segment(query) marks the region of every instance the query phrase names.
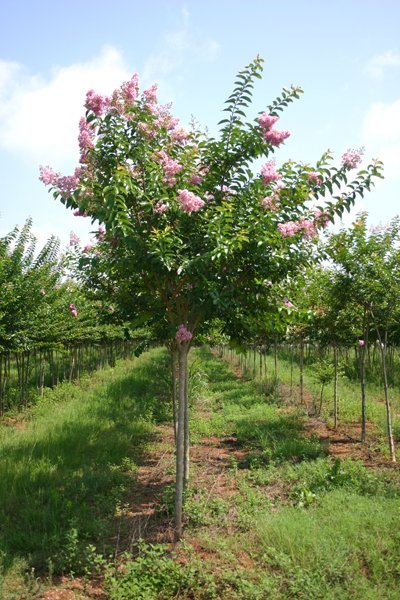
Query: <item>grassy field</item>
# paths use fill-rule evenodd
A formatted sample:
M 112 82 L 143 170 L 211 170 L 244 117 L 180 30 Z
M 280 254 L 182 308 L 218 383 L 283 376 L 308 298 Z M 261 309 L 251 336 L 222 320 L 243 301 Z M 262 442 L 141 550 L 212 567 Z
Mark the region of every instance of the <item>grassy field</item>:
M 101 597 L 116 600 L 188 598 L 210 600 L 227 599 L 397 599 L 400 582 L 400 472 L 394 467 L 367 468 L 356 460 L 335 461 L 316 435 L 304 432 L 307 418 L 299 406 L 289 406 L 275 385 L 245 377 L 204 349 L 194 350 L 191 361 L 192 419 L 192 479 L 185 498 L 186 527 L 183 544 L 174 549 L 169 543 L 157 544 L 143 531 L 144 541 L 135 540 L 133 551 L 121 543 L 117 549 L 119 513 L 133 508 L 137 479 L 157 466 L 173 476 L 173 454 L 165 425 L 171 417 L 168 399 L 168 355 L 158 348 L 131 362 L 125 361 L 76 385 L 66 384 L 47 394 L 37 408 L 0 427 L 0 524 L 0 548 L 2 559 L 0 597 L 6 600 L 44 598 L 47 591 L 69 586 L 58 575 L 68 575 L 70 583 L 78 577 L 82 585 L 69 598 L 92 598 L 90 587 L 100 571 Z M 169 526 L 171 484 L 153 493 L 160 539 Z

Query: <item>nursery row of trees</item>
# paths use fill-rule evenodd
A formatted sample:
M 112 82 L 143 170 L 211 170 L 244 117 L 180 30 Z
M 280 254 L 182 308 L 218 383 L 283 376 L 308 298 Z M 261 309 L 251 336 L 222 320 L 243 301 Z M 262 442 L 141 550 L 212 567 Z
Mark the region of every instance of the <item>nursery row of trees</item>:
M 68 274 L 68 256 L 59 257 L 59 241 L 54 237 L 50 238 L 41 250 L 37 251 L 35 239 L 31 231 L 31 221 L 27 222 L 21 229 L 16 228 L 0 240 L 0 416 L 7 410 L 23 407 L 38 394 L 42 396 L 45 386 L 53 387 L 62 381 L 79 379 L 80 374 L 108 364 L 114 364 L 116 358 L 138 348 L 139 343 L 112 305 L 82 289 Z
M 167 106 L 158 104 L 156 85 L 140 93 L 137 74 L 107 97 L 90 90 L 86 98 L 86 112 L 79 125 L 80 165 L 71 176 L 64 177 L 47 166 L 41 168 L 41 179 L 67 207 L 103 226 L 95 251 L 87 249 L 77 260 L 81 280 L 98 293 L 111 288 L 121 310 L 135 323 L 151 322 L 159 338 L 171 349 L 173 366 L 177 361 L 176 443 L 175 536 L 179 540 L 182 530 L 182 496 L 189 474 L 189 439 L 187 357 L 192 343 L 218 319 L 233 344 L 245 343 L 251 335 L 261 336 L 285 329 L 288 317 L 295 313 L 293 301 L 284 294 L 289 282 L 318 257 L 318 232 L 352 206 L 357 196 L 362 196 L 381 175 L 381 162 L 375 161 L 349 179 L 349 173 L 360 165 L 362 151 L 349 149 L 343 156 L 340 166 L 336 166 L 329 151 L 314 165 L 287 161 L 278 168 L 271 156 L 291 133 L 274 128 L 281 112 L 303 92 L 298 88 L 284 89 L 278 98 L 257 114 L 247 117 L 255 81 L 261 77 L 262 60 L 258 57 L 237 75 L 234 88 L 225 105 L 225 117 L 219 123 L 219 137 L 215 138 L 195 127 L 186 132 Z M 256 159 L 268 159 L 259 170 Z

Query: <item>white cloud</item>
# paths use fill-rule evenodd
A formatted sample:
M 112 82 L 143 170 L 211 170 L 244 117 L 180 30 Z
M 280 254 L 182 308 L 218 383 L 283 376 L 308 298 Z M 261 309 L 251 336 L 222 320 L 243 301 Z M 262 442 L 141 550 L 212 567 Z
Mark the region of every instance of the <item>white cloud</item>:
M 166 98 L 171 99 L 173 95 L 173 90 L 170 81 L 170 76 L 185 64 L 192 62 L 210 62 L 215 59 L 221 47 L 216 40 L 208 39 L 204 40 L 192 27 L 190 23 L 190 14 L 186 9 L 182 9 L 182 23 L 180 28 L 172 32 L 168 32 L 163 35 L 161 44 L 159 49 L 151 54 L 145 62 L 142 74 L 145 85 L 147 85 L 157 82 L 161 93 Z
M 57 168 L 65 161 L 73 161 L 78 159 L 77 141 L 79 117 L 84 113 L 83 104 L 87 90 L 92 88 L 103 94 L 109 93 L 124 80 L 128 79 L 132 74 L 127 67 L 121 54 L 114 47 L 105 47 L 98 56 L 86 62 L 78 63 L 65 67 L 54 67 L 49 78 L 38 75 L 28 75 L 20 64 L 10 62 L 0 61 L 0 146 L 46 164 L 50 162 Z
M 400 67 L 400 53 L 392 50 L 388 50 L 382 54 L 372 57 L 368 62 L 365 69 L 368 74 L 375 79 L 379 79 L 383 77 L 385 69 L 389 67 Z
M 385 170 L 385 177 L 392 180 L 400 178 L 400 99 L 391 103 L 386 103 L 381 102 L 372 104 L 365 116 L 362 128 L 362 132 L 363 142 L 368 149 L 368 154 L 372 154 L 384 162 Z

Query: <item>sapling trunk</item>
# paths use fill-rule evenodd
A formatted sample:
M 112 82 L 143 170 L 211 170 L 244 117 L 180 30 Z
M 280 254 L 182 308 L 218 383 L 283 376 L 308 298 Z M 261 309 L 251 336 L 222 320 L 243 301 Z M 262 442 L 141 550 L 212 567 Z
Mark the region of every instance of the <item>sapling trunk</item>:
M 337 347 L 335 343 L 333 350 L 334 354 L 334 372 L 333 391 L 334 413 L 334 428 L 336 431 L 338 424 L 338 413 L 337 390 L 338 368 Z
M 291 355 L 290 374 L 290 397 L 292 397 L 293 391 L 293 371 L 294 353 L 294 347 L 292 343 L 291 348 Z
M 304 400 L 304 394 L 303 377 L 303 373 L 304 353 L 304 346 L 302 338 L 300 341 L 300 359 L 299 363 L 300 369 L 300 404 L 303 404 Z
M 184 435 L 185 409 L 187 385 L 186 383 L 188 347 L 185 343 L 181 343 L 178 350 L 179 354 L 179 397 L 178 420 L 176 452 L 176 475 L 175 498 L 175 512 L 174 537 L 176 542 L 180 540 L 182 533 L 183 500 L 184 478 Z
M 366 442 L 366 408 L 365 385 L 365 351 L 367 346 L 368 338 L 368 328 L 366 325 L 366 310 L 364 313 L 364 322 L 363 333 L 364 337 L 363 342 L 359 347 L 360 353 L 360 380 L 361 390 L 362 412 L 361 437 L 361 442 Z
M 185 389 L 184 412 L 184 487 L 186 487 L 188 483 L 189 479 L 190 443 L 189 418 L 189 409 L 188 386 L 188 368 L 186 368 L 185 377 Z
M 172 398 L 173 418 L 173 422 L 174 434 L 175 446 L 177 443 L 178 414 L 177 388 L 177 378 L 178 356 L 177 348 L 173 347 L 170 352 L 171 360 L 171 376 Z
M 389 398 L 388 383 L 387 374 L 386 359 L 387 331 L 385 331 L 385 339 L 383 343 L 380 332 L 378 326 L 376 326 L 376 330 L 378 337 L 380 345 L 382 364 L 383 377 L 385 398 L 388 438 L 390 455 L 392 463 L 396 463 L 396 458 L 393 434 L 392 429 L 391 414 L 391 410 Z

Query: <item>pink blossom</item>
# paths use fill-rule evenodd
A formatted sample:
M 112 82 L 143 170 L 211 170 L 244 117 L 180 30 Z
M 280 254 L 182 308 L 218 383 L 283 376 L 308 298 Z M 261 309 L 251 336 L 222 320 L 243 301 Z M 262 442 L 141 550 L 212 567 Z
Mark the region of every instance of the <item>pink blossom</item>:
M 359 347 L 364 347 L 365 345 L 365 341 L 363 339 L 359 339 L 358 342 Z
M 314 172 L 309 172 L 308 175 L 308 184 L 311 186 L 318 186 L 322 183 L 322 179 L 320 177 L 318 173 Z
M 89 149 L 94 147 L 94 132 L 83 116 L 79 122 L 79 133 L 78 140 L 80 149 L 83 154 Z
M 124 83 L 121 88 L 125 97 L 126 101 L 131 105 L 133 105 L 138 95 L 139 91 L 139 78 L 136 72 L 132 77 L 130 81 Z
M 72 315 L 72 316 L 77 317 L 78 313 L 76 308 L 74 304 L 72 302 L 69 306 L 70 311 Z
M 204 199 L 208 201 L 214 200 L 214 195 L 208 192 L 205 192 L 203 195 Z
M 167 211 L 168 209 L 168 204 L 165 203 L 161 200 L 159 200 L 156 204 L 153 210 L 156 213 L 161 214 Z
M 169 186 L 173 186 L 176 182 L 175 175 L 183 170 L 183 166 L 179 164 L 176 160 L 172 159 L 167 153 L 163 151 L 158 151 L 157 155 L 160 160 L 161 164 L 165 174 L 164 180 Z
M 178 195 L 177 199 L 181 209 L 182 210 L 187 213 L 198 212 L 206 203 L 198 196 L 186 189 L 178 190 Z
M 276 171 L 275 166 L 275 162 L 274 160 L 270 160 L 262 166 L 261 170 L 261 174 L 263 179 L 263 183 L 266 185 L 271 182 L 278 181 L 281 177 L 281 175 Z
M 268 210 L 275 211 L 279 209 L 279 205 L 278 202 L 279 198 L 278 194 L 272 194 L 274 195 L 267 196 L 260 201 L 261 206 L 266 210 Z
M 104 240 L 105 235 L 105 231 L 106 231 L 104 226 L 102 225 L 100 225 L 96 234 L 97 239 L 100 241 Z
M 294 304 L 290 301 L 289 301 L 287 297 L 284 297 L 283 300 L 284 305 L 288 308 L 295 308 Z
M 264 139 L 269 142 L 272 146 L 279 146 L 284 140 L 288 138 L 291 134 L 289 131 L 284 131 L 272 129 L 264 132 Z
M 258 119 L 259 124 L 260 124 L 263 129 L 268 130 L 273 127 L 273 126 L 279 118 L 278 116 L 274 116 L 266 113 L 263 113 Z
M 188 182 L 189 184 L 194 185 L 200 185 L 204 178 L 202 175 L 198 174 L 193 174 L 189 177 Z
M 73 211 L 73 215 L 79 217 L 87 217 L 88 215 L 87 211 L 85 211 L 82 213 L 81 213 L 79 208 Z
M 178 144 L 183 143 L 188 137 L 188 135 L 186 131 L 182 128 L 173 128 L 170 134 L 173 141 Z
M 114 312 L 114 309 L 112 305 L 109 305 L 107 308 L 108 311 L 110 312 Z
M 103 114 L 105 107 L 108 105 L 109 99 L 98 94 L 96 94 L 94 90 L 89 90 L 86 95 L 86 99 L 85 108 L 92 111 L 96 116 L 100 116 Z
M 264 285 L 270 286 L 274 285 L 273 284 L 272 280 L 264 280 Z
M 330 221 L 329 217 L 329 213 L 325 212 L 327 211 L 322 211 L 318 209 L 318 210 L 315 211 L 314 215 L 314 219 L 316 224 L 322 227 L 327 227 Z
M 180 326 L 179 324 L 175 337 L 178 342 L 182 342 L 189 341 L 192 339 L 193 335 L 182 323 Z
M 221 187 L 221 191 L 226 194 L 225 195 L 229 196 L 236 195 L 237 193 L 237 191 L 229 187 L 229 186 L 224 185 Z
M 51 167 L 47 166 L 41 166 L 39 167 L 40 173 L 39 180 L 43 182 L 45 185 L 49 185 L 56 186 L 60 175 L 54 171 Z
M 72 176 L 59 176 L 57 181 L 56 186 L 62 198 L 69 198 L 75 191 L 80 182 L 81 168 L 77 168 Z
M 142 94 L 148 104 L 156 104 L 157 102 L 157 85 L 155 84 L 148 88 L 148 89 L 144 90 Z
M 364 152 L 364 148 L 357 149 L 348 149 L 342 156 L 342 164 L 345 168 L 350 169 L 354 169 L 360 164 L 362 160 L 362 156 Z
M 299 221 L 299 225 L 302 230 L 303 230 L 303 234 L 305 239 L 311 239 L 315 238 L 317 234 L 316 225 L 314 220 L 309 220 L 302 217 Z
M 83 251 L 85 253 L 87 253 L 91 251 L 93 247 L 92 245 L 88 244 L 84 246 Z
M 72 230 L 70 233 L 70 246 L 74 246 L 78 245 L 80 240 L 78 236 Z
M 293 237 L 301 228 L 301 227 L 300 223 L 292 221 L 287 221 L 289 222 L 278 224 L 278 230 L 284 238 L 285 237 Z
M 137 127 L 140 134 L 148 138 L 149 139 L 151 139 L 155 137 L 156 133 L 155 129 L 148 124 L 144 122 L 139 122 Z

